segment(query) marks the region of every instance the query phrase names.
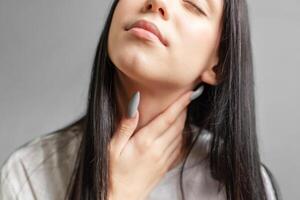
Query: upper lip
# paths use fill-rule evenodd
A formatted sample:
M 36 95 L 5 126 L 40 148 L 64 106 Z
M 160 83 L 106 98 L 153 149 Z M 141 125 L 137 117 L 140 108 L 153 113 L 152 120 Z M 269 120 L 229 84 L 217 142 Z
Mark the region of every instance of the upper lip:
M 151 32 L 156 35 L 165 46 L 168 46 L 168 43 L 166 39 L 164 38 L 159 29 L 155 24 L 149 21 L 142 19 L 143 20 L 138 20 L 134 23 L 130 25 L 125 29 L 128 30 L 135 27 L 142 28 L 146 30 Z

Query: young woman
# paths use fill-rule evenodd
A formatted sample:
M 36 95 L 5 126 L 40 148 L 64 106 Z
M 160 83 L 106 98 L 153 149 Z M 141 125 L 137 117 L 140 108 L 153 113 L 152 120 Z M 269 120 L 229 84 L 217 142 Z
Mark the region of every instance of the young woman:
M 13 153 L 2 168 L 0 194 L 1 199 L 73 199 L 126 200 L 174 200 L 178 199 L 193 200 L 199 199 L 262 200 L 279 199 L 279 192 L 272 174 L 260 159 L 256 132 L 254 86 L 251 42 L 246 0 L 178 0 L 174 1 L 160 0 L 115 0 L 112 6 L 99 41 L 92 70 L 86 115 L 74 123 L 48 135 L 42 136 L 26 144 Z

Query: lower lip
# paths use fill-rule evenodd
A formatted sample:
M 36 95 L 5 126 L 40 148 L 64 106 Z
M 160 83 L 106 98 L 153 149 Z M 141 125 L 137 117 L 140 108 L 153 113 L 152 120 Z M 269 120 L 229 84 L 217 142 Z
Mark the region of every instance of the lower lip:
M 136 36 L 140 38 L 145 39 L 161 42 L 159 38 L 154 34 L 151 32 L 144 29 L 135 27 L 136 28 L 132 28 L 128 31 L 130 32 Z

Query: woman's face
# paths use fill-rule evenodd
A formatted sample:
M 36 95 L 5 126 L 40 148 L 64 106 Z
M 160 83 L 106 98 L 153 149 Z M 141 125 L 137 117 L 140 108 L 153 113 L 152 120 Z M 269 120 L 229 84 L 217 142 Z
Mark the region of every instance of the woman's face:
M 221 21 L 223 4 L 223 0 L 123 0 L 119 0 L 118 4 L 115 10 L 109 32 L 108 45 L 108 52 L 110 58 L 117 68 L 131 78 L 141 83 L 146 84 L 152 83 L 153 85 L 157 84 L 161 87 L 187 87 L 199 83 L 200 81 L 209 82 L 209 75 L 211 80 L 214 75 L 212 69 L 218 62 L 217 52 L 221 30 Z M 131 32 L 124 29 L 140 19 L 147 20 L 155 24 L 163 36 L 167 41 L 168 45 L 166 46 L 158 40 L 139 37 Z M 205 71 L 207 72 L 206 79 L 202 76 Z M 203 11 L 198 10 L 192 4 L 193 4 Z

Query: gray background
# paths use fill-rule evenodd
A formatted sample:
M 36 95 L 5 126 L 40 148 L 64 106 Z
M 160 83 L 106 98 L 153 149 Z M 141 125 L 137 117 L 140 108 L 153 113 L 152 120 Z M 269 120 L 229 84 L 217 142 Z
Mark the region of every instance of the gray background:
M 111 1 L 98 0 L 80 1 L 72 1 L 62 0 L 58 1 L 32 0 L 28 1 L 0 0 L 0 143 L 0 164 L 18 147 L 37 136 L 56 130 L 84 114 L 90 71 L 98 39 Z M 300 2 L 295 0 L 278 1 L 270 0 L 250 0 L 249 4 L 256 80 L 257 119 L 259 143 L 262 159 L 269 167 L 275 175 L 279 183 L 284 199 L 300 199 L 298 184 L 300 177 L 300 160 L 298 155 L 300 148 L 298 144 L 300 129 L 298 125 L 300 117 L 299 73 L 300 53 L 299 41 L 300 29 Z

